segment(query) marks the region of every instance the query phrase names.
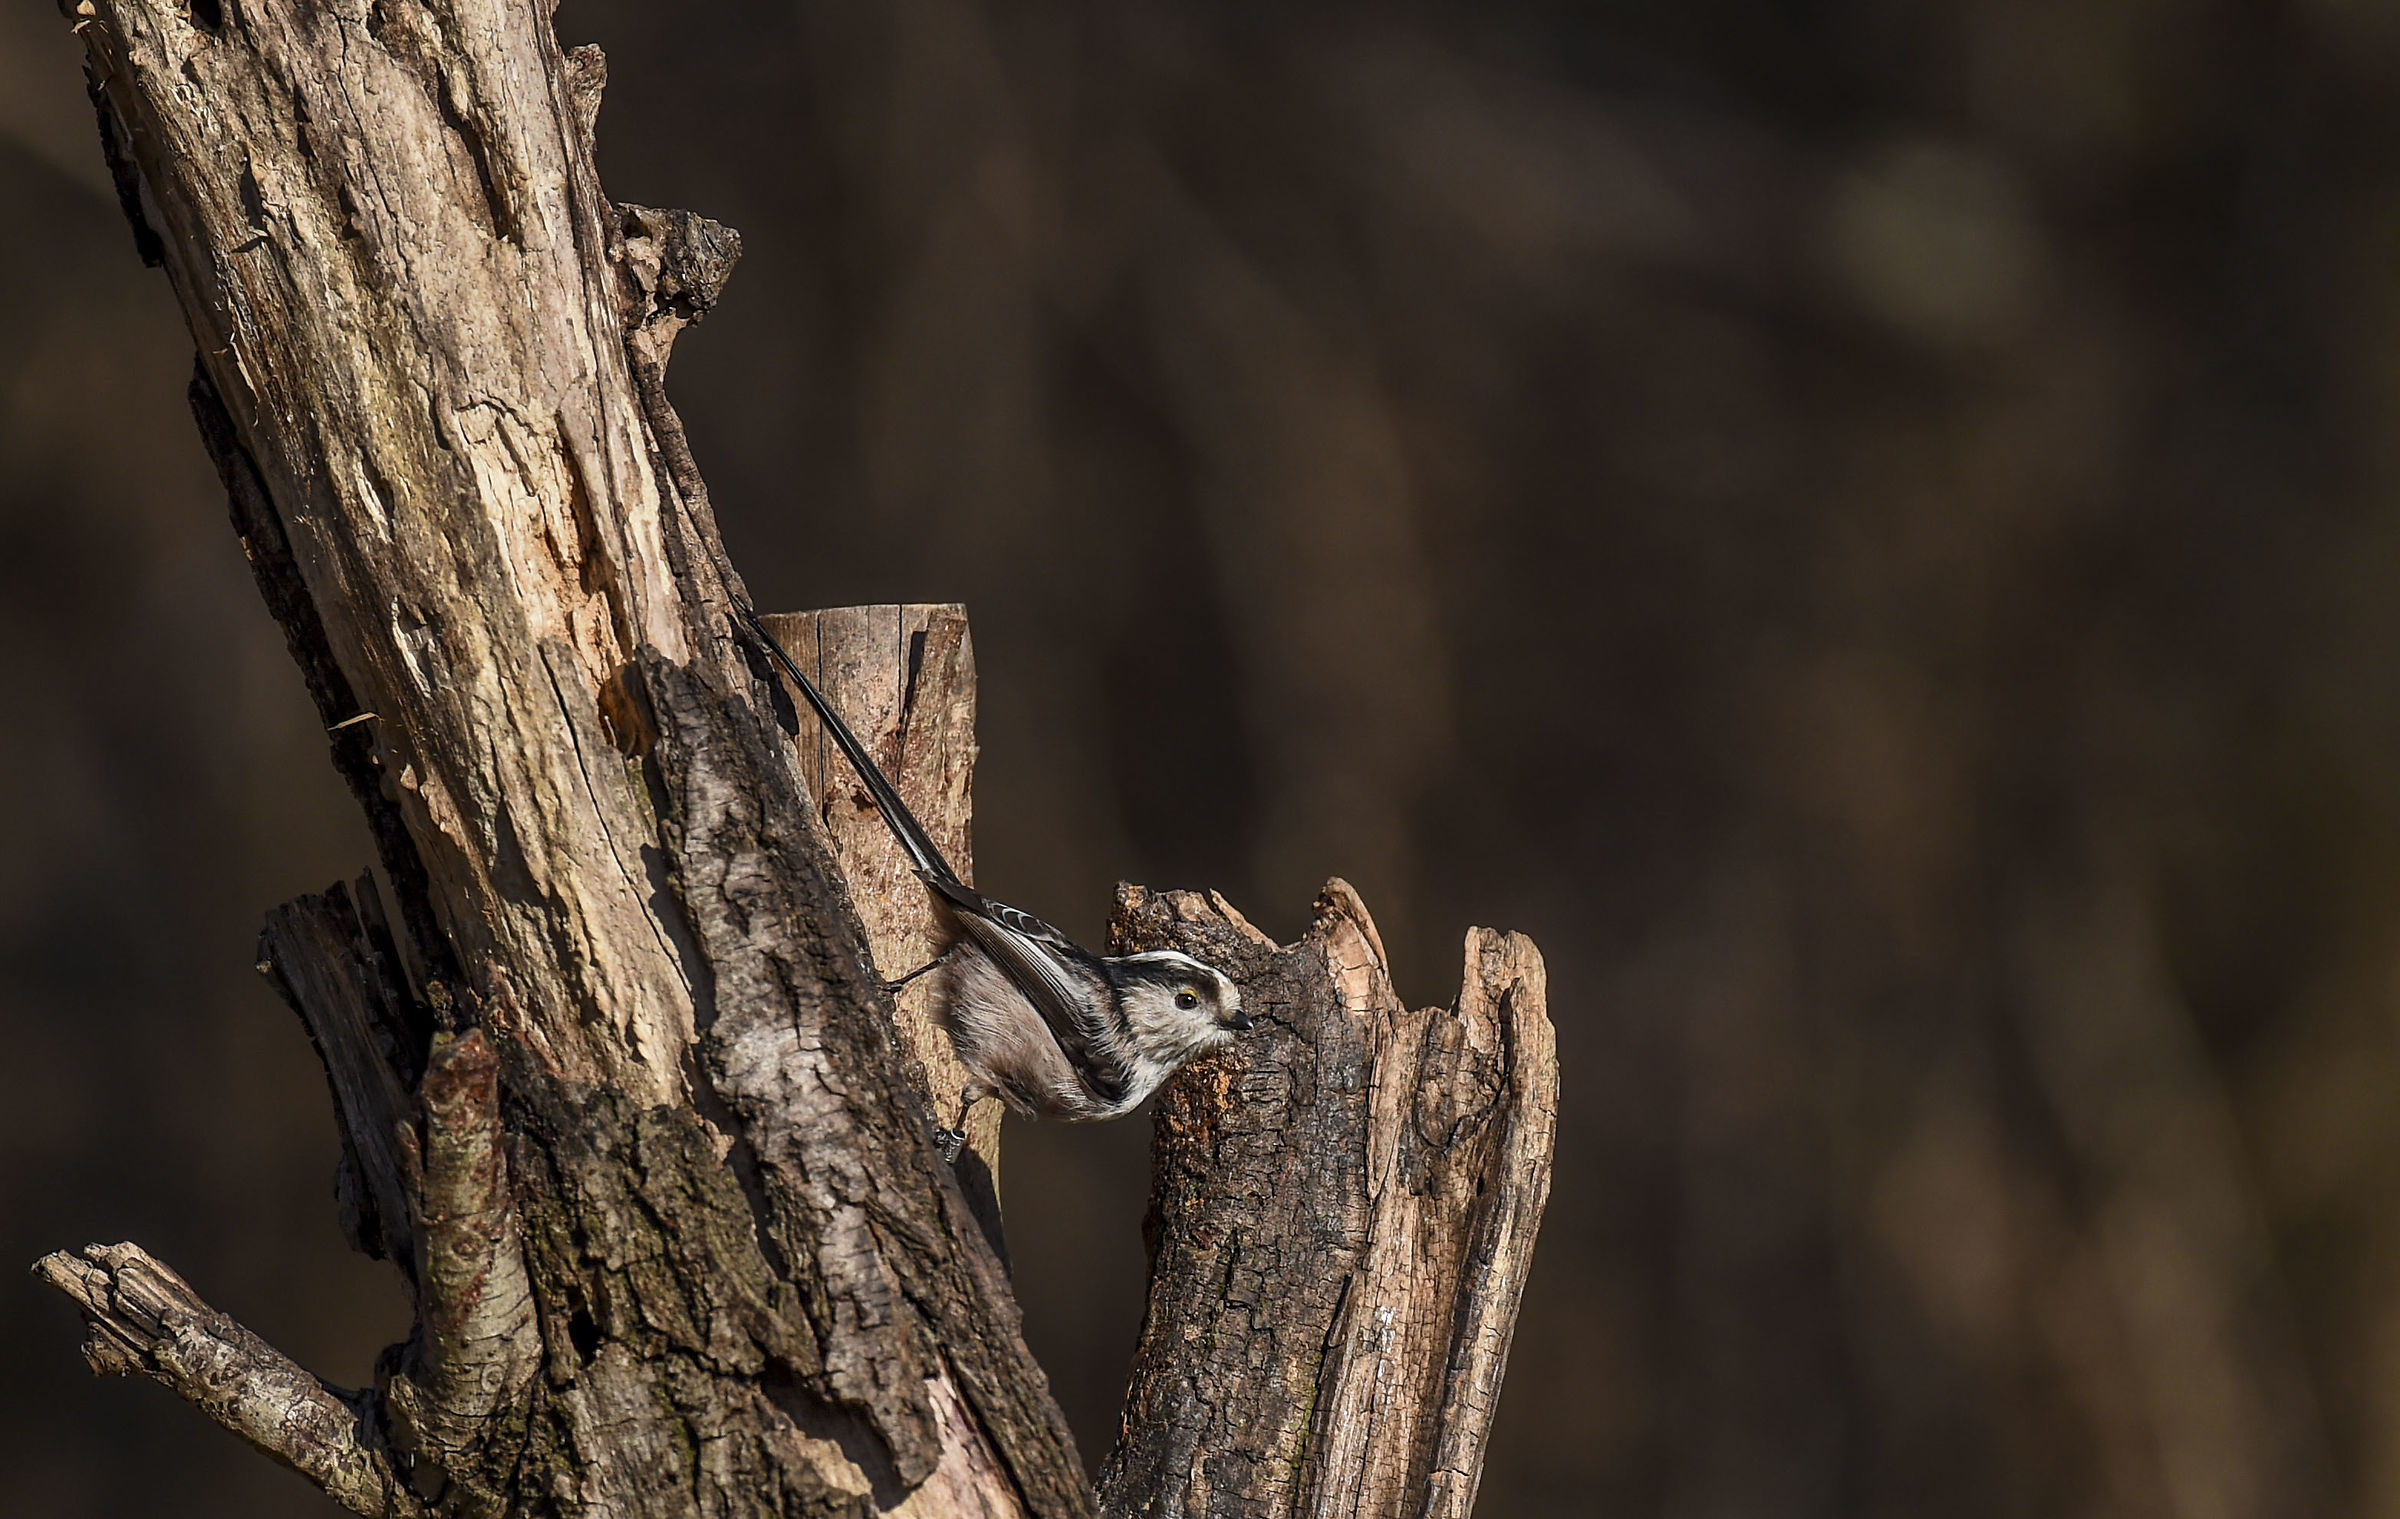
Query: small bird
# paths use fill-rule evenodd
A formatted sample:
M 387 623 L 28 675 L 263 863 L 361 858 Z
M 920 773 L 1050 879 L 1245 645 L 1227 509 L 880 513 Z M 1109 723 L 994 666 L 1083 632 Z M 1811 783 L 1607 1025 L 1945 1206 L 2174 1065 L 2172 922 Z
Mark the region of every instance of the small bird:
M 743 605 L 739 617 L 808 702 L 867 789 L 903 853 L 961 933 L 936 966 L 946 966 L 945 1010 L 955 1049 L 971 1077 L 964 1101 L 996 1094 L 1021 1115 L 1095 1122 L 1128 1114 L 1184 1063 L 1226 1045 L 1253 1025 L 1230 978 L 1186 954 L 1165 950 L 1111 958 L 1095 955 L 1040 919 L 987 897 L 962 882 L 859 740 L 753 612 Z M 944 1132 L 953 1160 L 960 1136 Z

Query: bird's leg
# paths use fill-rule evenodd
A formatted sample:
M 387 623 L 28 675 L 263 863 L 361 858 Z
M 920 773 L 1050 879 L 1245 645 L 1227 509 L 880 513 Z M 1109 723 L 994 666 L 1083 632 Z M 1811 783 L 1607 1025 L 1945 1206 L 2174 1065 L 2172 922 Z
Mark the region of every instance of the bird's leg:
M 957 947 L 955 942 L 940 953 L 920 967 L 895 980 L 886 981 L 885 986 L 888 994 L 896 997 L 909 985 L 919 978 L 945 964 Z
M 968 1137 L 964 1129 L 951 1129 L 942 1125 L 928 1105 L 927 1118 L 932 1136 L 945 1164 L 955 1167 L 964 1149 Z M 954 942 L 925 964 L 897 979 L 884 982 L 887 993 L 896 998 L 914 981 L 945 964 L 958 945 Z M 962 1124 L 964 1111 L 968 1103 L 962 1103 Z

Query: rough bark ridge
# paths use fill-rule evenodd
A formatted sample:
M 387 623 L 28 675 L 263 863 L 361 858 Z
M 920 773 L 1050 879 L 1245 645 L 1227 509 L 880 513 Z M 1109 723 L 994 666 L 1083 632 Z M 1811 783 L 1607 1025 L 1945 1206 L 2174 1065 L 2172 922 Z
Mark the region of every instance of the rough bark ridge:
M 1393 992 L 1379 935 L 1352 888 L 1336 879 L 1319 898 L 1314 925 L 1296 946 L 1276 946 L 1218 896 L 1122 888 L 1111 934 L 1118 952 L 1176 948 L 1229 969 L 1261 1025 L 1233 1054 L 1188 1070 L 1162 1094 L 1155 1116 L 1150 1299 L 1118 1442 L 1099 1478 L 1105 1514 L 1406 1515 L 1454 1519 L 1469 1512 L 1549 1176 L 1558 1080 L 1542 959 L 1525 936 L 1472 929 L 1456 1007 L 1410 1012 Z
M 723 290 L 739 239 L 702 216 L 607 203 L 591 160 L 604 65 L 595 48 L 562 52 L 535 0 L 74 0 L 107 153 L 142 256 L 168 270 L 200 350 L 192 403 L 245 547 L 372 829 L 391 900 L 369 875 L 271 913 L 258 959 L 321 1053 L 345 1138 L 337 1195 L 352 1240 L 408 1274 L 416 1323 L 357 1393 L 321 1385 L 130 1244 L 51 1255 L 35 1268 L 82 1308 L 94 1369 L 154 1377 L 363 1515 L 1088 1515 L 1096 1510 L 995 1258 L 996 1112 L 958 1113 L 960 1075 L 919 991 L 888 993 L 940 940 L 929 904 L 727 615 L 742 602 L 663 378 L 674 340 Z M 1409 1015 L 1391 998 L 1372 924 L 1338 882 L 1308 940 L 1278 950 L 1218 900 L 1126 890 L 1120 947 L 1173 944 L 1224 963 L 1263 1018 L 1261 1036 L 1172 1086 L 1161 1107 L 1151 1313 L 1105 1498 L 1115 1512 L 1460 1514 L 1469 1503 L 1547 1173 L 1555 1078 L 1532 946 L 1477 930 L 1457 1011 Z M 974 665 L 957 608 L 870 608 L 781 622 L 963 869 Z M 934 1151 L 933 1124 L 969 1131 L 968 1197 Z

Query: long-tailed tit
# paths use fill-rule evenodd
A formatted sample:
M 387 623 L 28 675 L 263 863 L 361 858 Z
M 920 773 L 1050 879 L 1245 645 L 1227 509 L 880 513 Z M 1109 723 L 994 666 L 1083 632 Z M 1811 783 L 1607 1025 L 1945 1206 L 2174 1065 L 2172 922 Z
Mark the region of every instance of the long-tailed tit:
M 866 787 L 894 838 L 961 934 L 944 958 L 948 990 L 944 1002 L 955 1049 L 972 1078 L 965 1099 L 997 1094 L 1020 1114 L 1088 1122 L 1129 1113 L 1182 1065 L 1252 1027 L 1234 984 L 1219 971 L 1179 952 L 1161 951 L 1117 957 L 1099 957 L 1032 915 L 988 898 L 961 881 L 882 771 L 827 700 L 747 607 L 738 607 L 742 621 L 804 697 Z

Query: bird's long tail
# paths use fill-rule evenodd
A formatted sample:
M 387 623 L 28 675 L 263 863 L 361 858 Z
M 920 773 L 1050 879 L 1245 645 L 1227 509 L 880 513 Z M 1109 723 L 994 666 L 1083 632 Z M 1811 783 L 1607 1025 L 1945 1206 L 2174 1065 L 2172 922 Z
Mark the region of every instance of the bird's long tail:
M 891 833 L 921 877 L 954 885 L 962 884 L 914 814 L 850 728 L 750 607 L 736 600 L 734 610 L 738 618 L 800 692 L 868 790 Z
M 660 370 L 636 365 L 636 378 L 668 461 L 674 498 L 695 538 L 711 560 L 738 631 L 754 641 L 791 680 L 829 732 L 873 798 L 888 828 L 920 876 L 936 882 L 964 885 L 906 804 L 852 731 L 769 630 L 747 598 L 716 533 L 692 507 L 695 499 L 705 503 L 707 494 L 683 437 L 681 424 L 666 399 Z

